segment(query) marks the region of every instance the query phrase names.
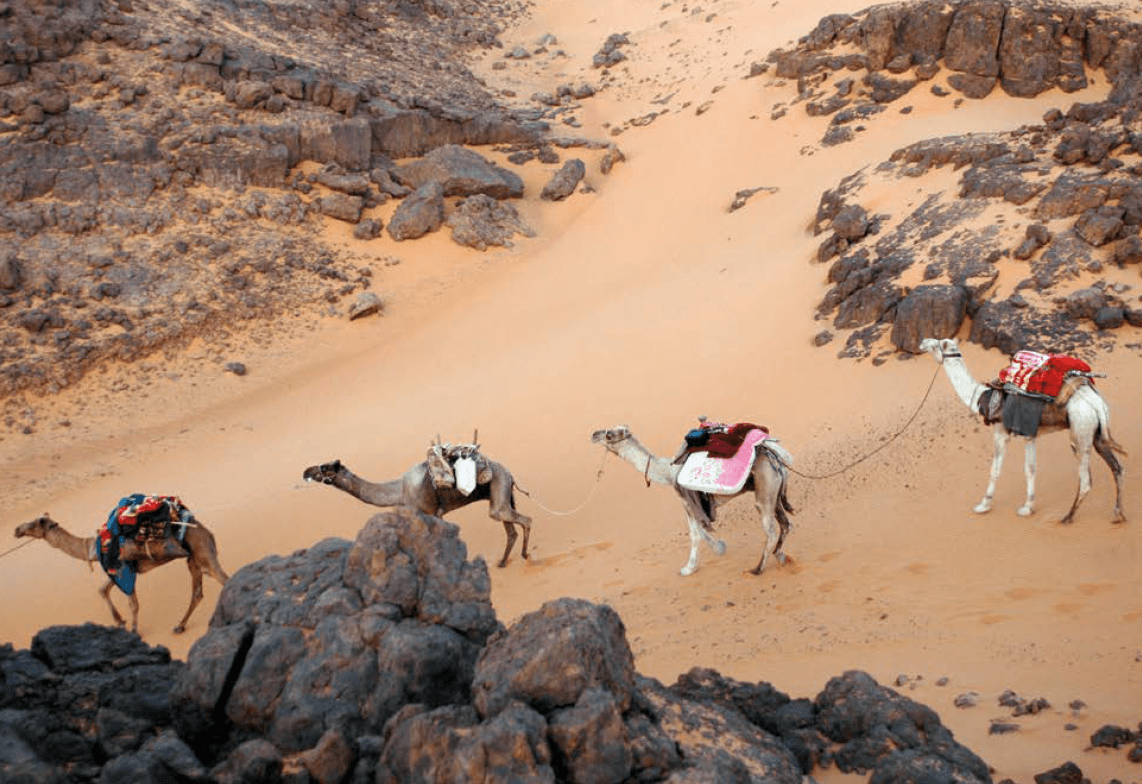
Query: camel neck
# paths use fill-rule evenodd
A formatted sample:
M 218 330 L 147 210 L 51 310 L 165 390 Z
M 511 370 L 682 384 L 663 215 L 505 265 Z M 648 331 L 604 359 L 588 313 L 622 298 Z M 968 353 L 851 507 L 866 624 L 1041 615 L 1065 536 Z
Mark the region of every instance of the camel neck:
M 944 356 L 942 366 L 956 394 L 964 405 L 974 410 L 985 387 L 974 379 L 967 367 L 962 355 Z
M 94 537 L 78 537 L 58 525 L 53 523 L 51 527 L 47 528 L 44 532 L 44 540 L 51 546 L 74 558 L 85 561 L 95 561 L 94 542 Z
M 673 484 L 677 471 L 668 460 L 655 456 L 645 447 L 632 436 L 615 445 L 614 450 L 618 455 L 638 469 L 651 482 L 659 484 Z

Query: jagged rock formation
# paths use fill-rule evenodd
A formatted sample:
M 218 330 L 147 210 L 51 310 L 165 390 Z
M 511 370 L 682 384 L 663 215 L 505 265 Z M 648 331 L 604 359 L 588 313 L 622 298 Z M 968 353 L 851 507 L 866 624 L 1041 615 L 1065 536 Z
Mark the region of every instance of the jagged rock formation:
M 920 335 L 951 336 L 970 318 L 972 341 L 1011 352 L 1022 348 L 1075 351 L 1107 340 L 1109 330 L 1142 325 L 1142 309 L 1130 286 L 1101 275 L 1110 265 L 1121 267 L 1141 261 L 1142 139 L 1134 129 L 1142 107 L 1142 68 L 1135 47 L 1142 25 L 1115 16 L 1114 8 L 997 0 L 879 5 L 859 14 L 826 16 L 794 50 L 771 53 L 777 76 L 798 79 L 800 99 L 810 115 L 833 115 L 823 143 L 836 144 L 852 138 L 857 121 L 866 121 L 926 83 L 934 94 L 979 100 L 997 87 L 1016 97 L 1030 97 L 1056 87 L 1070 93 L 1088 86 L 1088 73 L 1099 72 L 1112 86 L 1105 101 L 1048 112 L 1040 125 L 997 134 L 927 140 L 898 151 L 880 166 L 853 174 L 822 195 L 814 231 L 826 234 L 816 260 L 831 263 L 827 276 L 832 287 L 818 308 L 819 317 L 832 317 L 834 327 L 851 331 L 842 356 L 866 356 L 877 337 L 889 331 L 894 347 L 916 354 Z M 960 172 L 954 193 L 934 183 L 921 206 L 868 216 L 860 205 L 881 184 L 909 177 L 921 188 L 946 166 Z M 924 283 L 909 289 L 898 281 L 920 265 Z
M 105 359 L 133 359 L 200 334 L 222 333 L 246 319 L 269 319 L 302 305 L 324 308 L 371 286 L 370 272 L 316 236 L 323 216 L 358 224 L 356 236 L 369 241 L 384 230 L 369 212 L 391 199 L 404 198 L 423 182 L 404 182 L 392 159 L 421 154 L 448 144 L 537 144 L 546 124 L 504 110 L 461 60 L 472 48 L 497 46 L 500 29 L 520 15 L 526 4 L 510 0 L 458 3 L 449 0 L 270 4 L 214 0 L 188 5 L 171 0 L 9 0 L 0 7 L 0 296 L 0 396 L 26 389 L 59 389 Z M 504 192 L 518 197 L 522 185 Z
M 372 517 L 354 542 L 330 538 L 288 556 L 272 556 L 238 570 L 224 589 L 207 633 L 194 645 L 185 664 L 125 631 L 92 625 L 49 628 L 37 634 L 29 651 L 0 645 L 0 776 L 7 782 L 310 782 L 506 782 L 518 780 L 587 783 L 719 781 L 797 784 L 816 767 L 833 764 L 845 772 L 870 773 L 874 782 L 922 782 L 937 776 L 966 784 L 990 784 L 988 766 L 956 741 L 933 712 L 855 670 L 833 678 L 815 699 L 793 699 L 766 683 L 743 683 L 697 668 L 669 686 L 636 673 L 623 622 L 611 608 L 576 599 L 555 599 L 505 629 L 492 612 L 487 565 L 480 559 L 469 561 L 455 525 L 408 511 Z

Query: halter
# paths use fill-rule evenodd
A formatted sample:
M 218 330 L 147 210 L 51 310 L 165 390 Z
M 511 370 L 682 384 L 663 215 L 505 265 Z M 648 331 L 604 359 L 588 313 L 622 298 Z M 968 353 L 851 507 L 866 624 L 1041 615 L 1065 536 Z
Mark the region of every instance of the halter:
M 942 364 L 945 359 L 950 358 L 962 358 L 962 353 L 958 351 L 953 352 L 945 353 L 941 351 L 941 356 L 940 363 Z

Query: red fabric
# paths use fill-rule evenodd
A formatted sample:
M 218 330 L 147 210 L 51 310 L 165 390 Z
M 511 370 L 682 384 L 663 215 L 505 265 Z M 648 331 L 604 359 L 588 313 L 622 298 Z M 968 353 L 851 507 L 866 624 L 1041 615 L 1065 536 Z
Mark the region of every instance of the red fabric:
M 709 457 L 728 459 L 735 455 L 745 440 L 746 436 L 753 430 L 760 430 L 768 434 L 768 429 L 749 423 L 739 423 L 732 426 L 728 431 L 711 433 L 709 441 L 700 448 L 707 452 Z
M 1000 382 L 1011 383 L 1028 392 L 1042 394 L 1053 397 L 1058 395 L 1068 371 L 1091 372 L 1091 367 L 1085 361 L 1065 355 L 1047 355 L 1026 351 L 1022 351 L 1015 354 L 1010 364 L 999 372 Z

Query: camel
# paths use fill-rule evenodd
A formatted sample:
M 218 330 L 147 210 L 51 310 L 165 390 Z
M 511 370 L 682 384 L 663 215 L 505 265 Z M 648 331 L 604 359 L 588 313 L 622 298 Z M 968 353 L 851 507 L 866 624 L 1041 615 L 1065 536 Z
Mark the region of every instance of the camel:
M 1090 453 L 1092 446 L 1108 465 L 1114 477 L 1116 492 L 1113 523 L 1125 522 L 1121 497 L 1121 477 L 1123 469 L 1115 453 L 1126 454 L 1111 436 L 1109 429 L 1109 408 L 1094 386 L 1088 383 L 1078 387 L 1063 407 L 1052 403 L 1045 407 L 1039 430 L 1040 434 L 1069 429 L 1072 450 L 1077 457 L 1079 485 L 1072 506 L 1060 523 L 1071 524 L 1081 503 L 1091 488 Z M 980 398 L 990 387 L 975 380 L 967 368 L 956 340 L 927 338 L 920 342 L 920 349 L 928 352 L 941 364 L 959 399 L 974 412 L 979 412 Z M 994 448 L 989 481 L 984 497 L 973 509 L 980 514 L 990 511 L 1008 440 L 1011 434 L 1000 420 L 994 424 L 993 434 Z M 1029 516 L 1034 512 L 1036 471 L 1036 446 L 1034 437 L 1025 437 L 1025 456 L 1026 499 L 1016 512 L 1021 516 Z M 997 394 L 1009 394 L 998 389 Z
M 210 575 L 223 585 L 230 579 L 220 564 L 215 538 L 207 528 L 196 521 L 187 522 L 182 543 L 170 538 L 161 543 L 140 545 L 129 542 L 121 548 L 121 559 L 136 562 L 138 575 L 176 560 L 185 559 L 191 576 L 192 592 L 189 607 L 179 623 L 173 630 L 176 634 L 184 633 L 189 618 L 203 597 L 202 578 L 203 572 Z M 79 537 L 69 532 L 46 514 L 16 527 L 15 537 L 32 537 L 42 539 L 51 546 L 74 558 L 91 563 L 99 563 L 96 547 L 96 537 Z M 99 591 L 106 602 L 117 626 L 124 627 L 125 621 L 108 595 L 115 584 L 110 578 L 106 585 Z M 137 633 L 139 604 L 136 591 L 128 595 L 132 617 L 131 631 Z
M 507 539 L 503 556 L 497 565 L 500 569 L 506 565 L 518 535 L 514 526 L 519 526 L 523 532 L 521 555 L 525 560 L 529 557 L 528 548 L 531 524 L 531 518 L 516 511 L 514 493 L 515 481 L 512 475 L 503 465 L 484 458 L 491 475 L 491 481 L 478 483 L 473 491 L 466 495 L 454 487 L 437 487 L 432 480 L 428 460 L 410 468 L 402 477 L 392 481 L 374 483 L 355 475 L 339 459 L 307 468 L 302 472 L 305 481 L 331 485 L 368 504 L 380 507 L 400 507 L 439 517 L 477 501 L 485 499 L 489 500 L 489 516 L 503 524 Z
M 772 438 L 760 442 L 750 477 L 740 491 L 734 494 L 705 494 L 682 488 L 676 483 L 682 467 L 668 458 L 656 457 L 634 437 L 627 426 L 621 425 L 592 433 L 591 440 L 627 461 L 642 473 L 647 482 L 672 486 L 682 498 L 690 536 L 690 551 L 688 561 L 680 570 L 682 576 L 692 575 L 697 569 L 699 544 L 703 539 L 719 556 L 725 554 L 726 544 L 712 535 L 712 523 L 717 508 L 739 496 L 751 491 L 767 538 L 759 563 L 750 572 L 757 576 L 763 572 L 772 553 L 782 565 L 786 559 L 781 547 L 791 526 L 788 514 L 794 512 L 786 497 L 787 467 L 792 461 L 791 455 Z M 709 498 L 708 512 L 702 503 Z

